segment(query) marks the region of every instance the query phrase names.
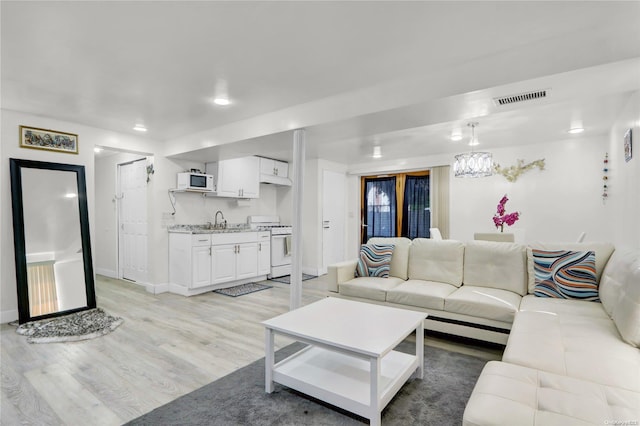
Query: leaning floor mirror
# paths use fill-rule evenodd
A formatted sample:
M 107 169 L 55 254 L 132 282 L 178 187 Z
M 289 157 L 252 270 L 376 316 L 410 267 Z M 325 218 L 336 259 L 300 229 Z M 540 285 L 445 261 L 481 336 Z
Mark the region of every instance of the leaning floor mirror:
M 84 166 L 16 159 L 10 159 L 11 186 L 19 323 L 59 316 L 96 307 L 96 303 L 89 231 L 85 173 Z

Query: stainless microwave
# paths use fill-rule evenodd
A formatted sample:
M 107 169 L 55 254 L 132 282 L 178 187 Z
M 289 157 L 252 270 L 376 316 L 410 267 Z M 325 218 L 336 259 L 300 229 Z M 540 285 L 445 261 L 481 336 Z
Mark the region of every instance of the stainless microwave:
M 207 192 L 214 191 L 214 179 L 212 175 L 210 175 L 199 173 L 187 172 L 177 173 L 177 190 L 190 190 Z

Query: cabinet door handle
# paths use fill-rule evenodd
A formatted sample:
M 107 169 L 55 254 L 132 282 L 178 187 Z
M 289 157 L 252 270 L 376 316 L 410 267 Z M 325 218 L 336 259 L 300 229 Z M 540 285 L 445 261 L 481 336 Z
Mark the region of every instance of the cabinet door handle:
M 258 246 L 260 252 L 261 250 L 261 243 L 259 243 L 259 248 Z
M 213 248 L 209 247 L 209 254 L 211 257 L 212 253 L 212 249 Z

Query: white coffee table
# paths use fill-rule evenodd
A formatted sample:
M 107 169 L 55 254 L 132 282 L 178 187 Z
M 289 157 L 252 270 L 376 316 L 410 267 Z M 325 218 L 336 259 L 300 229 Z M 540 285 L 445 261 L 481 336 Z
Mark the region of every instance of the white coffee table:
M 267 393 L 271 393 L 276 382 L 369 419 L 371 425 L 380 425 L 382 410 L 415 371 L 418 378 L 423 379 L 423 320 L 428 316 L 424 313 L 329 297 L 263 322 L 265 328 L 265 371 L 266 375 L 265 388 Z M 274 334 L 284 335 L 310 345 L 274 365 Z M 416 335 L 415 355 L 392 350 L 414 331 Z

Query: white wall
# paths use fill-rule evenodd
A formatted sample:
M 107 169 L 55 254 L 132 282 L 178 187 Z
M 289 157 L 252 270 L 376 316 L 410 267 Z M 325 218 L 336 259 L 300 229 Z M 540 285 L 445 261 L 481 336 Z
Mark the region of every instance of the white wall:
M 616 122 L 610 132 L 608 144 L 610 169 L 608 182 L 609 190 L 609 198 L 605 207 L 605 219 L 612 231 L 612 239 L 617 248 L 640 249 L 640 90 L 630 95 L 626 105 L 620 113 Z M 630 162 L 625 162 L 623 148 L 623 138 L 626 131 L 632 128 L 633 146 L 633 157 Z
M 1 208 L 0 219 L 0 243 L 2 255 L 0 259 L 0 322 L 4 323 L 17 319 L 17 300 L 10 187 L 9 158 L 13 158 L 81 165 L 85 166 L 87 186 L 87 196 L 92 247 L 92 252 L 95 252 L 95 191 L 94 168 L 94 149 L 95 145 L 117 148 L 125 148 L 141 151 L 148 151 L 154 148 L 153 141 L 73 123 L 2 109 L 1 120 L 0 143 L 1 180 L 0 191 Z M 58 130 L 77 134 L 79 151 L 77 155 L 19 147 L 19 125 Z
M 505 232 L 513 232 L 518 242 L 545 241 L 567 242 L 576 240 L 582 231 L 587 233 L 586 241 L 607 241 L 617 243 L 607 212 L 608 204 L 602 202 L 602 174 L 604 154 L 609 150 L 609 141 L 607 136 L 600 137 L 567 139 L 533 145 L 491 150 L 494 155 L 494 161 L 505 167 L 515 164 L 518 159 L 524 159 L 525 163 L 544 158 L 546 163 L 545 171 L 534 169 L 521 175 L 515 183 L 508 182 L 503 176 L 497 175 L 487 178 L 471 179 L 451 178 L 451 238 L 463 241 L 472 240 L 474 232 L 496 232 L 492 219 L 498 202 L 503 195 L 507 194 L 510 200 L 506 206 L 508 212 L 517 211 L 522 213 L 521 219 L 512 227 L 506 227 Z M 407 169 L 427 168 L 452 162 L 453 156 L 438 155 L 430 158 L 415 159 L 407 163 Z M 353 257 L 357 255 L 360 224 L 360 217 L 349 217 L 349 255 Z M 359 176 L 351 176 L 349 180 L 349 212 L 359 212 L 360 192 Z M 377 172 L 376 167 L 381 171 L 396 171 L 401 169 L 398 165 L 373 163 L 367 168 L 364 164 L 353 167 L 358 175 Z
M 505 232 L 514 232 L 517 242 L 545 241 L 550 242 L 565 242 L 576 241 L 581 232 L 586 232 L 588 241 L 611 241 L 611 231 L 605 220 L 605 206 L 602 200 L 602 174 L 604 156 L 607 151 L 606 137 L 587 139 L 567 139 L 541 144 L 493 150 L 494 161 L 505 167 L 515 164 L 518 159 L 523 159 L 525 163 L 544 158 L 546 163 L 545 170 L 533 169 L 521 175 L 516 182 L 508 182 L 501 174 L 486 178 L 470 179 L 451 177 L 451 238 L 464 241 L 473 239 L 474 232 L 497 232 L 492 220 L 498 202 L 503 195 L 508 194 L 507 212 L 521 211 L 521 219 L 512 227 L 505 226 Z
M 54 263 L 54 270 L 57 294 L 58 298 L 58 310 L 63 311 L 83 307 L 87 305 L 87 300 L 84 283 L 84 266 L 82 257 L 70 261 L 58 262 Z

